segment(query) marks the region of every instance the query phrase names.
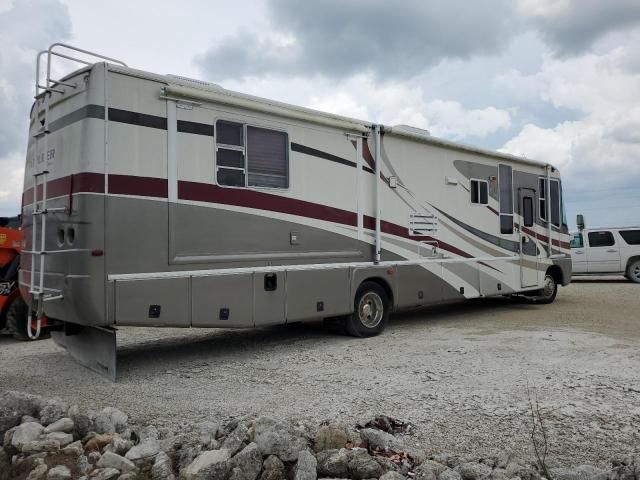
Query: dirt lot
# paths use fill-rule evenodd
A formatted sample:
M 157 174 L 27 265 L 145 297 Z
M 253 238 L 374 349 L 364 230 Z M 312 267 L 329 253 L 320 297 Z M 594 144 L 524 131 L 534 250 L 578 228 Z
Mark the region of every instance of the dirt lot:
M 222 420 L 232 415 L 263 414 L 312 420 L 336 419 L 351 423 L 382 413 L 408 420 L 417 427 L 411 442 L 436 452 L 489 454 L 509 447 L 524 455 L 529 449 L 530 420 L 527 385 L 538 395 L 552 444 L 553 464 L 604 463 L 616 455 L 640 450 L 640 286 L 619 279 L 579 280 L 560 291 L 555 304 L 544 306 L 520 304 L 504 299 L 486 300 L 396 315 L 383 336 L 365 340 L 334 336 L 317 323 L 243 331 L 203 331 L 128 329 L 119 332 L 119 381 L 114 385 L 76 364 L 50 340 L 33 343 L 18 343 L 6 337 L 0 338 L 0 390 L 15 389 L 46 395 L 55 395 L 89 409 L 113 404 L 141 421 L 149 421 L 161 426 L 210 417 Z

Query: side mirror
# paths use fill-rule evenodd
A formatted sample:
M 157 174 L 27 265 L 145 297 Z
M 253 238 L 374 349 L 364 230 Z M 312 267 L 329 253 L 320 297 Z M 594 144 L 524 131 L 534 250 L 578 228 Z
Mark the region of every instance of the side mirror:
M 582 214 L 578 214 L 576 218 L 576 220 L 577 226 L 580 231 L 584 230 L 585 226 L 584 218 Z
M 9 218 L 7 217 L 0 217 L 0 227 L 4 227 L 4 226 L 8 225 Z

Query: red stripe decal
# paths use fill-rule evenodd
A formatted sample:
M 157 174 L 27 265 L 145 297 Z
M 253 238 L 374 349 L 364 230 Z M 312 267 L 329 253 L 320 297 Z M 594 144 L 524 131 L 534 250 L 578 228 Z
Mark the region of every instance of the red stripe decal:
M 108 188 L 110 194 L 132 195 L 141 196 L 163 198 L 168 198 L 168 180 L 161 178 L 133 176 L 128 175 L 108 174 Z
M 356 225 L 357 218 L 356 213 L 315 203 L 252 190 L 226 188 L 208 184 L 184 181 L 178 181 L 178 199 L 217 203 L 265 210 L 313 218 L 352 226 Z

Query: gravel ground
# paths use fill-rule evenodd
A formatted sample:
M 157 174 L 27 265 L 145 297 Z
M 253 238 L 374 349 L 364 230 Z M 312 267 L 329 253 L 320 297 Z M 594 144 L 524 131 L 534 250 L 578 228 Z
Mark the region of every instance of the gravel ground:
M 50 340 L 21 344 L 7 337 L 0 338 L 0 391 L 11 389 L 58 397 L 91 410 L 114 404 L 138 421 L 167 427 L 208 417 L 221 420 L 237 415 L 260 414 L 317 421 L 334 419 L 352 424 L 382 413 L 409 421 L 417 427 L 409 442 L 434 452 L 488 454 L 508 448 L 522 455 L 530 455 L 530 418 L 528 385 L 541 406 L 551 445 L 551 465 L 604 464 L 614 456 L 640 450 L 640 286 L 615 278 L 600 279 L 581 279 L 560 290 L 555 304 L 544 306 L 518 303 L 504 299 L 483 300 L 395 315 L 383 336 L 364 340 L 337 336 L 324 330 L 319 323 L 248 330 L 123 329 L 119 333 L 119 380 L 114 385 L 76 364 Z

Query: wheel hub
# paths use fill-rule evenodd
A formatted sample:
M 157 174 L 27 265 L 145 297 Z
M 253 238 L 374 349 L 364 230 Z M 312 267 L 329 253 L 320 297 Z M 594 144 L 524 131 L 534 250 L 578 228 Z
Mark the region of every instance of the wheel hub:
M 369 292 L 363 296 L 359 303 L 358 310 L 359 321 L 365 326 L 369 328 L 374 328 L 381 322 L 384 312 L 382 300 L 379 295 L 373 292 Z

